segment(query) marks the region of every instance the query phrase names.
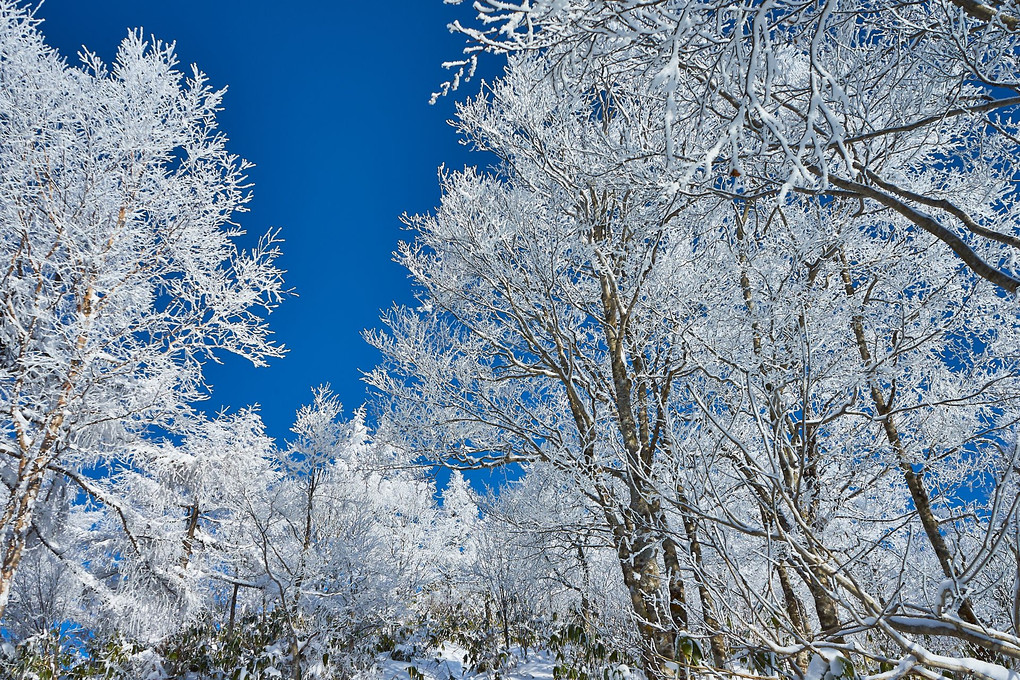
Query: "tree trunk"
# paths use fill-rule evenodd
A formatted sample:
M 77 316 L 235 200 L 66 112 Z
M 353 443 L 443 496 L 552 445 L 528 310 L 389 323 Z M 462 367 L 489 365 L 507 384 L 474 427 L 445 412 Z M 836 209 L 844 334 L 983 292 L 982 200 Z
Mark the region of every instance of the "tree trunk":
M 870 379 L 870 392 L 888 442 L 892 448 L 925 533 L 945 576 L 955 581 L 958 577 L 953 562 L 952 554 L 939 529 L 939 523 L 932 509 L 929 495 L 920 476 L 914 470 L 892 415 L 892 410 L 876 382 Z M 852 328 L 860 356 L 866 367 L 870 367 L 873 360 L 867 344 L 862 315 L 855 315 L 852 320 Z M 960 602 L 958 612 L 962 620 L 973 625 L 980 625 L 969 597 Z M 847 297 L 852 297 L 856 291 L 853 285 L 845 255 L 841 248 L 839 252 L 842 268 L 841 273 Z
M 239 587 L 239 583 L 234 583 L 230 603 L 230 610 L 227 631 L 228 635 L 232 634 L 234 626 L 236 609 L 237 598 Z
M 662 596 L 662 580 L 658 562 L 658 544 L 651 536 L 647 526 L 640 528 L 632 516 L 622 523 L 612 518 L 612 510 L 607 509 L 606 514 L 610 519 L 622 574 L 636 619 L 638 631 L 643 641 L 641 653 L 642 665 L 645 674 L 650 680 L 672 678 L 675 673 L 666 665 L 675 661 L 675 636 L 669 623 Z
M 785 562 L 776 563 L 776 569 L 784 599 L 787 615 L 793 628 L 795 636 L 805 638 L 807 637 L 807 631 L 805 626 L 803 604 L 797 596 L 793 588 Z M 802 672 L 806 672 L 809 664 L 809 658 L 807 650 L 803 650 L 796 655 L 796 663 Z
M 188 516 L 186 532 L 183 542 L 183 553 L 180 565 L 182 570 L 186 570 L 189 563 L 193 548 L 194 539 L 200 516 L 198 502 L 188 507 Z
M 296 637 L 292 637 L 291 645 L 292 659 L 292 680 L 302 680 L 303 671 L 301 663 L 302 653 L 299 641 Z
M 682 571 L 680 567 L 676 542 L 670 536 L 665 536 L 663 540 L 663 558 L 667 576 L 667 585 L 669 597 L 668 609 L 673 626 L 678 630 L 687 630 L 689 626 L 689 619 L 684 582 L 682 576 Z
M 713 596 L 707 585 L 701 545 L 698 535 L 697 521 L 685 514 L 683 520 L 689 543 L 689 547 L 695 566 L 695 576 L 702 608 L 702 617 L 709 634 L 710 648 L 715 668 L 723 668 L 728 655 L 727 648 L 716 614 L 716 609 Z M 687 503 L 686 498 L 681 494 L 682 503 Z
M 591 603 L 588 595 L 591 590 L 591 586 L 590 571 L 582 545 L 578 542 L 577 547 L 577 555 L 582 572 L 581 601 L 580 600 L 581 613 L 581 617 L 587 627 L 590 625 L 591 613 Z
M 4 513 L 5 522 L 4 526 L 3 559 L 0 565 L 0 621 L 2 621 L 11 593 L 16 572 L 22 558 L 31 527 L 34 505 L 42 486 L 43 478 L 43 470 L 29 471 L 27 478 L 21 478 L 15 487 Z

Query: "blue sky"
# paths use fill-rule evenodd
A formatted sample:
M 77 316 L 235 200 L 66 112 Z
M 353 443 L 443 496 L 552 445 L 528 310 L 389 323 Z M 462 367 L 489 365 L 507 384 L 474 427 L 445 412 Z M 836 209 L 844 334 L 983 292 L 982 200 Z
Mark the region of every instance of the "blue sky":
M 250 174 L 256 195 L 242 223 L 253 237 L 272 227 L 281 227 L 287 283 L 299 293 L 268 318 L 277 338 L 291 349 L 287 357 L 259 370 L 228 355 L 223 365 L 207 367 L 213 391 L 207 410 L 259 403 L 271 435 L 286 438 L 296 408 L 311 399 L 311 387 L 327 381 L 341 397 L 349 414 L 367 396 L 358 369 L 372 369 L 378 355 L 359 338 L 362 328 L 378 326 L 379 311 L 395 302 L 410 303 L 412 290 L 404 271 L 390 260 L 399 239 L 409 238 L 398 219 L 402 212 L 429 212 L 439 201 L 436 170 L 441 163 L 456 167 L 485 161 L 468 153 L 446 121 L 452 117 L 455 99 L 478 92 L 479 80 L 430 107 L 429 96 L 447 76 L 440 64 L 459 57 L 464 42 L 445 28 L 452 19 L 471 17 L 470 3 L 455 8 L 438 0 L 369 0 L 287 3 L 256 0 L 45 0 L 38 12 L 47 41 L 74 63 L 83 44 L 109 61 L 129 28 L 144 27 L 145 34 L 176 43 L 182 65 L 196 63 L 216 87 L 229 86 L 219 124 L 231 140 L 229 149 L 257 164 Z M 500 60 L 490 56 L 481 69 L 491 75 L 499 71 Z

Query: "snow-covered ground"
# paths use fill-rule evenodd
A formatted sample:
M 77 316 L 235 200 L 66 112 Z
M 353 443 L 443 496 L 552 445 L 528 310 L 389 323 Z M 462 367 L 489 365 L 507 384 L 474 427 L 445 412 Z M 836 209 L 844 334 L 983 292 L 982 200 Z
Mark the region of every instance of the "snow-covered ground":
M 433 658 L 417 658 L 411 661 L 394 661 L 387 655 L 381 655 L 377 663 L 377 671 L 379 680 L 467 680 L 493 677 L 496 674 L 492 671 L 473 673 L 469 670 L 466 660 L 468 653 L 465 649 L 451 643 L 444 643 Z M 515 656 L 510 667 L 499 671 L 499 677 L 505 680 L 552 680 L 555 658 L 551 653 L 540 651 L 530 651 L 526 660 Z

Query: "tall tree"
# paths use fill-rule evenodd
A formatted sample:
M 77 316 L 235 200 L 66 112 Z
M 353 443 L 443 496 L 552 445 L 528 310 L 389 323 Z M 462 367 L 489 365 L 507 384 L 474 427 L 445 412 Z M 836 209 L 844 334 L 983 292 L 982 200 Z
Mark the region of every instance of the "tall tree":
M 271 342 L 257 308 L 271 309 L 281 298 L 281 273 L 273 264 L 276 238 L 270 233 L 250 252 L 239 251 L 236 240 L 243 233 L 234 221 L 249 199 L 245 162 L 227 152 L 215 120 L 224 93 L 212 89 L 197 69 L 187 78 L 178 70 L 172 46 L 129 34 L 111 68 L 87 52 L 82 68 L 70 68 L 43 41 L 31 12 L 7 0 L 0 5 L 0 258 L 4 262 L 0 293 L 0 411 L 3 415 L 3 507 L 0 524 L 0 617 L 6 605 L 40 503 L 50 495 L 45 489 L 64 478 L 91 494 L 85 469 L 96 469 L 125 452 L 137 436 L 154 427 L 171 431 L 192 402 L 205 396 L 201 364 L 218 350 L 236 353 L 259 365 L 283 352 Z
M 670 393 L 686 362 L 680 327 L 666 323 L 661 310 L 675 307 L 675 283 L 685 262 L 667 256 L 673 246 L 669 223 L 678 207 L 676 199 L 620 173 L 603 172 L 616 156 L 598 157 L 609 127 L 615 127 L 607 109 L 601 122 L 583 98 L 562 98 L 550 88 L 534 88 L 538 62 L 520 63 L 491 94 L 460 109 L 461 128 L 474 142 L 504 159 L 504 172 L 489 178 L 470 170 L 443 176 L 444 203 L 435 217 L 409 218 L 419 242 L 401 247 L 400 258 L 421 286 L 424 305 L 419 310 L 395 310 L 387 316 L 388 334 L 368 334 L 387 360 L 370 378 L 374 385 L 394 398 L 393 426 L 419 450 L 480 465 L 522 460 L 548 463 L 562 470 L 597 507 L 612 540 L 645 642 L 645 664 L 649 672 L 661 672 L 676 657 L 676 631 L 686 627 L 687 607 L 676 544 L 668 530 L 654 475 L 660 457 L 667 455 Z

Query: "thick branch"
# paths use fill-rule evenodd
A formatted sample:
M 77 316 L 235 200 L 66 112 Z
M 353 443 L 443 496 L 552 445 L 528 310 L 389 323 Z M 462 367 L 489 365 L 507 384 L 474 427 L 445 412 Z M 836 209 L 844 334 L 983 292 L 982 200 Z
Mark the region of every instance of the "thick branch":
M 870 198 L 895 211 L 948 245 L 967 265 L 974 273 L 992 283 L 1014 294 L 1020 286 L 1020 280 L 1004 272 L 997 270 L 986 262 L 958 236 L 941 224 L 931 216 L 919 211 L 893 196 L 874 187 L 838 177 L 834 175 L 828 175 L 828 181 L 838 188 L 855 193 L 863 197 Z

